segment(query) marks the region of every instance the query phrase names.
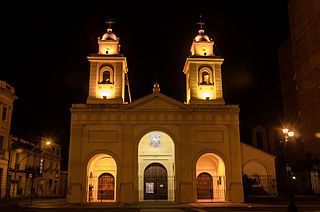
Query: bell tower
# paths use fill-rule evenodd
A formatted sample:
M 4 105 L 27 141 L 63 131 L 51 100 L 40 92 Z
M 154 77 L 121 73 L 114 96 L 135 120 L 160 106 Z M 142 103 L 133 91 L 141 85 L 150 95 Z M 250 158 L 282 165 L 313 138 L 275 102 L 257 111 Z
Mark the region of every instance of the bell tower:
M 87 99 L 87 104 L 124 104 L 125 98 L 125 81 L 126 75 L 128 71 L 126 57 L 124 57 L 120 52 L 119 38 L 112 32 L 111 24 L 115 22 L 110 20 L 106 22 L 109 26 L 106 33 L 101 37 L 103 38 L 98 37 L 98 42 L 99 48 L 98 53 L 92 55 L 87 57 L 90 63 L 90 72 L 89 91 L 89 95 Z
M 222 85 L 221 70 L 221 66 L 224 60 L 218 56 L 214 55 L 214 42 L 209 36 L 205 35 L 203 27 L 205 23 L 201 21 L 201 15 L 200 17 L 200 22 L 198 22 L 200 28 L 197 35 L 194 39 L 192 43 L 190 51 L 191 55 L 187 59 L 185 63 L 183 71 L 186 76 L 186 90 L 187 98 L 186 100 L 187 104 L 225 104 L 223 97 Z

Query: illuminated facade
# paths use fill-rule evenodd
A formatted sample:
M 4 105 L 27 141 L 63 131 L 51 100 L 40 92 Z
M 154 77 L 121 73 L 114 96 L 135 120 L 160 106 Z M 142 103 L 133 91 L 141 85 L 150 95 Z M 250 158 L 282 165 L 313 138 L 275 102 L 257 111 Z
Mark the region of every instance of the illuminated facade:
M 7 172 L 9 157 L 9 147 L 11 120 L 13 108 L 13 101 L 18 98 L 15 95 L 14 88 L 5 82 L 0 80 L 0 116 L 1 114 L 0 121 L 0 198 L 4 198 L 6 194 L 7 176 Z
M 90 65 L 90 79 L 89 96 L 86 104 L 73 104 L 71 110 L 71 124 L 67 198 L 69 202 L 97 203 L 108 202 L 134 203 L 148 201 L 191 202 L 204 201 L 223 202 L 227 201 L 236 202 L 243 202 L 242 170 L 249 170 L 248 175 L 275 175 L 274 157 L 241 143 L 239 132 L 239 109 L 237 105 L 225 105 L 223 98 L 221 75 L 221 66 L 223 59 L 214 55 L 214 42 L 200 29 L 192 44 L 190 57 L 187 58 L 183 71 L 186 75 L 187 87 L 187 102 L 183 103 L 160 93 L 160 85 L 154 84 L 153 93 L 131 103 L 126 103 L 124 99 L 125 89 L 125 75 L 128 71 L 125 57 L 119 54 L 119 40 L 110 28 L 99 42 L 99 52 L 89 57 Z M 257 167 L 258 172 L 250 168 Z

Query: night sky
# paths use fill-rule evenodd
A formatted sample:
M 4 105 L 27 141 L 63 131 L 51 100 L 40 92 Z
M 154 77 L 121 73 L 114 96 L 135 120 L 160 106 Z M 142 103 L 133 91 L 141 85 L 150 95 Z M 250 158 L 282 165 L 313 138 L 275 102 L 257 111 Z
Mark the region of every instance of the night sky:
M 54 5 L 43 7 L 30 5 L 8 8 L 11 12 L 10 16 L 3 17 L 2 33 L 5 37 L 3 41 L 5 54 L 2 58 L 1 79 L 15 87 L 18 98 L 15 102 L 11 128 L 11 133 L 27 139 L 35 139 L 41 136 L 53 137 L 56 142 L 63 145 L 63 150 L 66 165 L 69 140 L 70 118 L 70 109 L 72 103 L 85 103 L 88 93 L 89 71 L 89 63 L 86 57 L 98 50 L 97 37 L 103 35 L 107 29 L 105 22 L 110 18 L 115 22 L 112 27 L 115 34 L 120 37 L 121 53 L 127 58 L 131 91 L 133 101 L 152 93 L 153 84 L 158 81 L 162 93 L 183 102 L 185 98 L 185 77 L 182 71 L 186 58 L 188 57 L 193 38 L 197 35 L 199 14 L 205 23 L 205 33 L 215 41 L 215 53 L 225 59 L 222 69 L 224 97 L 227 104 L 238 104 L 240 108 L 241 141 L 250 142 L 245 132 L 258 124 L 270 127 L 278 127 L 282 117 L 281 89 L 277 61 L 277 50 L 288 37 L 289 31 L 286 0 L 276 0 L 274 1 L 213 1 L 209 4 L 201 1 L 195 1 L 184 7 L 175 6 L 168 3 L 132 4 L 124 8 L 125 3 L 117 5 L 106 4 L 84 5 L 77 7 L 65 7 Z

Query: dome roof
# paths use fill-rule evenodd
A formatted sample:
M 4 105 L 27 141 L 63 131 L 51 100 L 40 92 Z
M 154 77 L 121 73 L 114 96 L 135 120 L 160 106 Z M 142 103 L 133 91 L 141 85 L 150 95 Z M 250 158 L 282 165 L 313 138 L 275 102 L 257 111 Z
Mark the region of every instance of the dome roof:
M 115 34 L 111 32 L 113 31 L 112 30 L 110 27 L 108 30 L 107 28 L 107 33 L 104 34 L 102 38 L 102 40 L 117 40 L 117 38 Z
M 204 30 L 202 29 L 201 29 L 197 32 L 199 33 L 195 38 L 194 40 L 197 41 L 206 41 L 211 42 L 212 40 L 210 37 L 204 34 Z

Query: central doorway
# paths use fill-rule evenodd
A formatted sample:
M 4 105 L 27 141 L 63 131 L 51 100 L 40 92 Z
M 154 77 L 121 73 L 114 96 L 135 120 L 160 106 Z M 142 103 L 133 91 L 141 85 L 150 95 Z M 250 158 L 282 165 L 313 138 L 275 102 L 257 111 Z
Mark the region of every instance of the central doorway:
M 169 135 L 164 132 L 160 131 L 152 131 L 145 134 L 140 140 L 138 147 L 138 187 L 139 201 L 155 201 L 160 200 L 165 201 L 169 201 L 173 202 L 175 199 L 175 150 L 174 143 L 172 139 Z
M 159 163 L 153 163 L 146 167 L 146 168 L 144 172 L 144 199 L 147 200 L 168 200 L 168 184 L 167 171 L 164 166 Z

